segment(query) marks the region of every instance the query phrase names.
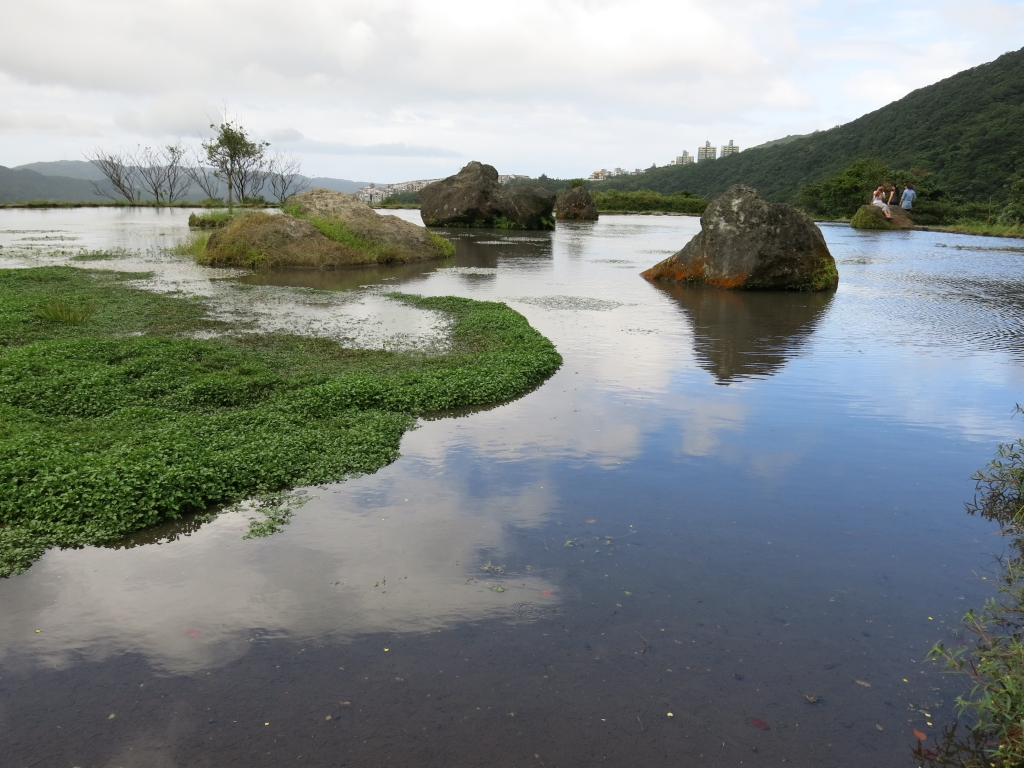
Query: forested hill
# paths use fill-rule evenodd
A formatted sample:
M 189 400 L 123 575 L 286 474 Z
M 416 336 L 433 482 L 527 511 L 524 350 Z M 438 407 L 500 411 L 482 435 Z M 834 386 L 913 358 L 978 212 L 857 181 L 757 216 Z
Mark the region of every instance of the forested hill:
M 594 184 L 594 189 L 646 189 L 667 193 L 685 190 L 706 197 L 715 197 L 735 182 L 750 185 L 773 199 L 792 200 L 803 185 L 824 180 L 859 158 L 874 157 L 900 169 L 926 168 L 932 172 L 934 185 L 972 201 L 1005 198 L 1005 181 L 1016 172 L 1024 173 L 1024 48 L 915 91 L 901 99 L 842 126 L 797 138 L 785 143 L 749 149 L 733 156 L 697 164 L 650 169 L 642 175 L 615 178 Z

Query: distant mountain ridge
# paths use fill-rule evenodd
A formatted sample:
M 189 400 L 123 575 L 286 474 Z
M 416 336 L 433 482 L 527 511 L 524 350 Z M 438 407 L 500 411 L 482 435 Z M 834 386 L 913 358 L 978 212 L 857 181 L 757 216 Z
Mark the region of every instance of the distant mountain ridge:
M 823 181 L 860 158 L 876 158 L 897 169 L 928 169 L 936 186 L 971 201 L 1001 200 L 1007 196 L 1006 182 L 1016 173 L 1024 173 L 1024 48 L 914 91 L 903 98 L 839 127 L 799 137 L 787 137 L 725 158 L 693 164 L 652 169 L 638 176 L 618 177 L 594 184 L 594 189 L 645 189 L 665 193 L 688 191 L 706 197 L 716 197 L 733 184 L 742 183 L 756 188 L 767 198 L 790 201 L 804 185 Z
M 56 161 L 30 163 L 11 168 L 0 166 L 0 203 L 20 203 L 40 201 L 61 202 L 90 202 L 111 201 L 108 197 L 96 193 L 92 182 L 96 181 L 104 189 L 110 189 L 109 183 L 92 163 L 86 161 L 60 160 Z M 348 193 L 353 193 L 371 183 L 325 177 L 310 177 L 310 187 L 321 187 Z M 206 196 L 198 190 L 190 190 L 185 199 L 189 202 L 199 202 Z

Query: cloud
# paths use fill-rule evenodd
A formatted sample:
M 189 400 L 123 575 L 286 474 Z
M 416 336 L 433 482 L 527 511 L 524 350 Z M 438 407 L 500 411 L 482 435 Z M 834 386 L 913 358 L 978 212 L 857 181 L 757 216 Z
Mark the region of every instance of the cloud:
M 302 140 L 297 143 L 295 148 L 301 151 L 317 154 L 342 155 L 361 155 L 393 157 L 440 158 L 456 158 L 461 157 L 460 153 L 440 148 L 409 145 L 402 143 L 367 145 L 354 145 L 341 142 Z
M 87 120 L 76 119 L 64 114 L 32 112 L 28 111 L 12 110 L 0 107 L 0 134 L 14 134 L 41 133 L 68 136 L 84 136 L 89 137 L 101 135 L 100 128 L 94 123 Z
M 315 173 L 398 179 L 450 172 L 446 159 L 476 156 L 517 172 L 575 175 L 602 166 L 648 167 L 710 138 L 715 144 L 732 137 L 744 146 L 845 121 L 916 88 L 1002 53 L 1024 30 L 1024 11 L 1019 4 L 985 0 L 980 22 L 971 6 L 915 0 L 877 6 L 887 23 L 849 3 L 822 3 L 809 0 L 722 0 L 713 6 L 698 0 L 525 0 L 515 4 L 483 4 L 460 0 L 308 0 L 300 13 L 284 13 L 278 0 L 248 0 L 242 13 L 237 2 L 212 4 L 191 0 L 103 0 L 100 5 L 57 0 L 37 0 L 7 7 L 0 30 L 0 101 L 10 110 L 68 116 L 63 131 L 86 125 L 124 142 L 201 134 L 226 99 L 255 133 L 316 160 Z M 36 151 L 39 141 L 26 135 L 6 153 Z M 989 19 L 998 19 L 999 31 L 978 32 Z

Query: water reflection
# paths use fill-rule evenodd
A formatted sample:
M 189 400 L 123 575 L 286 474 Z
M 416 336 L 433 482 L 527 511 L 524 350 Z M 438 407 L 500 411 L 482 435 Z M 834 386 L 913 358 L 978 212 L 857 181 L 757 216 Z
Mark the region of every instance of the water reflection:
M 726 385 L 744 378 L 770 376 L 779 370 L 804 347 L 833 298 L 835 292 L 782 292 L 729 291 L 704 286 L 655 282 L 655 286 L 679 304 L 692 325 L 694 334 L 694 349 L 699 365 L 714 375 L 718 384 Z

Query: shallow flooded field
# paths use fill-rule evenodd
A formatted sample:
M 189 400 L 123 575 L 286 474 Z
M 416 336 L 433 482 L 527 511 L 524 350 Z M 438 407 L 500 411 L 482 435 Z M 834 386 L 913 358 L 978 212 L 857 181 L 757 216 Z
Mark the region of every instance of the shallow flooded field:
M 1024 390 L 1024 242 L 922 232 L 864 234 L 839 225 L 822 227 L 841 274 L 836 294 L 749 294 L 649 284 L 637 273 L 680 248 L 700 227 L 695 217 L 612 216 L 546 233 L 450 231 L 458 252 L 451 262 L 327 273 L 223 274 L 159 250 L 185 239 L 187 211 L 0 211 L 0 267 L 62 262 L 82 248 L 144 251 L 80 266 L 155 271 L 149 287 L 205 294 L 271 328 L 290 326 L 367 345 L 443 343 L 444 321 L 397 309 L 383 291 L 506 301 L 553 341 L 566 362 L 550 380 L 524 398 L 494 409 L 425 420 L 403 440 L 401 459 L 373 475 L 307 491 L 312 498 L 283 531 L 266 539 L 241 540 L 249 521 L 233 512 L 201 526 L 187 520 L 133 537 L 118 547 L 50 552 L 26 573 L 0 583 L 0 764 L 14 766 L 590 766 L 913 766 L 914 728 L 936 739 L 955 719 L 953 700 L 966 686 L 922 658 L 937 639 L 955 644 L 960 616 L 993 594 L 994 556 L 1005 547 L 993 526 L 964 513 L 975 488 L 969 476 L 1024 429 L 1011 415 Z

